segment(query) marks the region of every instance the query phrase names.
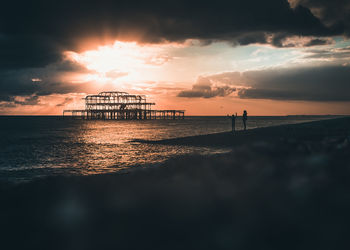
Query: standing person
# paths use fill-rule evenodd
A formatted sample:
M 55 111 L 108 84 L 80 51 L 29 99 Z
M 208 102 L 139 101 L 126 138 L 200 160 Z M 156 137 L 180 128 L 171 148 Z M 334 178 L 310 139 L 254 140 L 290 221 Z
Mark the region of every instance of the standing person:
M 247 111 L 245 110 L 244 109 L 242 118 L 243 120 L 244 130 L 246 130 L 246 126 L 247 116 Z
M 232 118 L 232 133 L 235 133 L 235 125 L 236 117 L 233 113 Z

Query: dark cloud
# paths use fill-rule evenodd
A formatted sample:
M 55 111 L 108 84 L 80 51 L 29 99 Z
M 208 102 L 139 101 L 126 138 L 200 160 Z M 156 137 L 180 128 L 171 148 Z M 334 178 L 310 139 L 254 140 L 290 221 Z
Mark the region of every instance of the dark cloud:
M 310 9 L 313 14 L 317 17 L 328 27 L 332 29 L 342 29 L 346 35 L 350 34 L 350 0 L 290 0 L 289 1 L 293 7 L 300 6 Z
M 184 90 L 179 92 L 177 96 L 179 97 L 196 98 L 209 98 L 218 97 L 216 96 L 222 97 L 227 96 L 236 91 L 236 88 L 229 86 L 212 86 L 212 84 L 208 78 L 203 77 L 199 77 L 197 83 L 193 86 L 191 90 Z
M 343 48 L 335 48 L 326 50 L 322 49 L 316 50 L 308 50 L 305 52 L 309 55 L 304 56 L 305 59 L 312 59 L 331 60 L 336 60 L 337 62 L 344 61 L 344 63 L 349 62 L 350 60 L 350 47 L 345 47 Z
M 350 101 L 350 66 L 334 65 L 323 65 L 325 66 L 311 67 L 301 67 L 289 69 L 277 69 L 246 72 L 245 77 L 249 79 L 248 84 L 253 88 L 239 91 L 238 95 L 242 98 L 280 99 L 283 100 L 298 100 L 321 101 Z
M 33 96 L 29 96 L 21 98 L 11 96 L 9 97 L 4 101 L 5 100 L 0 100 L 0 107 L 5 108 L 10 108 L 15 107 L 18 105 L 36 105 L 40 104 L 40 101 L 38 96 L 36 95 L 31 95 Z
M 74 92 L 81 92 L 89 88 L 89 84 L 80 84 L 68 82 L 63 79 L 61 75 L 72 73 L 84 73 L 89 72 L 86 68 L 79 64 L 68 60 L 60 60 L 60 61 L 42 68 L 27 68 L 12 70 L 0 70 L 0 101 L 13 101 L 13 97 L 24 96 L 29 96 L 36 95 L 40 96 L 54 94 L 62 94 Z M 20 102 L 15 104 L 21 104 Z
M 305 44 L 305 47 L 317 46 L 322 45 L 329 45 L 330 43 L 331 42 L 327 39 L 323 39 L 317 38 L 316 39 L 312 39 L 312 40 Z
M 238 92 L 240 98 L 274 99 L 285 100 L 296 100 L 319 101 L 350 101 L 350 66 L 332 65 L 324 65 L 326 66 L 312 67 L 301 67 L 289 69 L 274 69 L 258 71 L 252 71 L 244 73 L 244 76 L 247 80 L 247 85 L 252 89 L 243 89 Z
M 239 97 L 243 99 L 260 99 L 283 100 L 306 101 L 332 101 L 330 102 L 339 101 L 350 101 L 350 95 L 345 92 L 338 92 L 332 91 L 332 89 L 328 86 L 330 89 L 330 94 L 329 92 L 317 90 L 313 92 L 308 92 L 301 90 L 286 90 L 281 88 L 279 89 L 261 89 L 257 88 L 247 89 L 241 89 L 238 93 Z
M 62 59 L 62 55 L 60 49 L 56 47 L 54 42 L 41 35 L 35 36 L 20 35 L 10 34 L 9 35 L 5 34 L 5 35 L 0 36 L 0 69 L 12 69 L 32 67 L 43 67 L 53 62 L 58 61 Z M 1 20 L 2 23 L 6 22 L 5 20 Z M 0 27 L 0 35 L 2 31 Z
M 345 17 L 337 20 L 336 25 L 326 25 L 314 14 L 310 12 L 310 6 L 304 0 L 299 4 L 295 4 L 293 10 L 287 0 L 271 0 L 267 1 L 255 0 L 242 0 L 194 1 L 183 0 L 173 1 L 143 1 L 139 0 L 117 1 L 104 0 L 94 1 L 84 0 L 70 1 L 66 0 L 58 1 L 37 0 L 39 1 L 8 1 L 2 4 L 0 12 L 0 68 L 41 67 L 60 59 L 62 50 L 77 50 L 86 39 L 100 44 L 114 38 L 136 40 L 147 42 L 180 41 L 191 38 L 209 42 L 214 41 L 227 41 L 235 44 L 270 43 L 276 46 L 283 46 L 281 42 L 285 38 L 293 35 L 323 37 L 344 34 L 347 20 Z M 326 15 L 330 4 L 326 4 L 322 20 L 331 19 Z M 347 3 L 343 1 L 335 1 L 338 9 Z
M 267 34 L 264 32 L 260 32 L 254 31 L 256 32 L 242 34 L 241 36 L 237 37 L 238 38 L 234 40 L 234 43 L 238 45 L 248 45 L 254 43 L 258 43 L 262 44 L 269 43 Z
M 284 100 L 324 101 L 350 101 L 350 66 L 334 65 L 321 65 L 323 66 L 309 67 L 279 68 L 242 72 L 228 72 L 204 77 L 206 80 L 218 84 L 230 85 L 237 88 L 239 98 Z M 179 96 L 186 94 L 190 95 L 192 92 L 192 97 L 201 97 L 196 91 L 196 84 L 192 90 L 180 92 Z
M 294 47 L 306 47 L 326 45 L 332 44 L 334 40 L 327 38 L 317 38 L 310 36 L 306 36 L 307 40 L 303 41 L 302 40 L 303 37 L 298 35 L 294 37 L 291 33 L 279 32 L 270 35 L 262 33 L 258 33 L 245 36 L 237 39 L 237 44 L 243 45 L 247 45 L 253 43 L 267 44 L 268 43 L 274 46 L 279 48 Z

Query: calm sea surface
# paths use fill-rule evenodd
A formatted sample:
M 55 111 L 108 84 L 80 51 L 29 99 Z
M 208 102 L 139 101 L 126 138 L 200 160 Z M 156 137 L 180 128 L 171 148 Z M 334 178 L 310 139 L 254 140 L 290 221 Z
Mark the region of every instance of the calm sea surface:
M 129 142 L 134 139 L 147 139 L 154 140 L 204 134 L 227 131 L 231 129 L 231 120 L 227 117 L 187 117 L 183 120 L 118 121 L 89 121 L 65 119 L 50 116 L 32 117 L 15 117 L 1 116 L 0 121 L 0 180 L 13 181 L 26 181 L 34 178 L 55 175 L 84 175 L 114 172 L 139 166 L 161 162 L 170 157 L 196 153 L 201 154 L 208 154 L 226 152 L 229 149 L 198 147 L 151 145 Z M 322 119 L 322 117 L 249 117 L 248 128 L 252 128 L 268 126 L 303 122 Z M 241 120 L 239 116 L 237 126 L 238 130 L 242 128 Z

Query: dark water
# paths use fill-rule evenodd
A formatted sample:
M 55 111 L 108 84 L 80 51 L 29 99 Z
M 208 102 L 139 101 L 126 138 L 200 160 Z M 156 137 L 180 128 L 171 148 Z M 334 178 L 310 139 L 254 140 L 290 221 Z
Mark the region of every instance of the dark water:
M 183 120 L 120 121 L 88 121 L 64 119 L 50 116 L 30 117 L 8 117 L 2 116 L 0 120 L 0 144 L 1 148 L 0 155 L 0 180 L 13 181 L 24 181 L 39 177 L 44 177 L 52 175 L 85 175 L 114 172 L 142 165 L 162 162 L 170 157 L 195 153 L 204 154 L 227 152 L 228 149 L 177 146 L 149 145 L 129 142 L 134 139 L 148 139 L 152 140 L 204 134 L 231 130 L 231 120 L 227 117 L 187 117 Z M 296 123 L 327 118 L 325 117 L 301 117 L 249 117 L 248 128 L 252 128 L 284 124 Z M 238 117 L 237 128 L 242 129 L 241 119 Z

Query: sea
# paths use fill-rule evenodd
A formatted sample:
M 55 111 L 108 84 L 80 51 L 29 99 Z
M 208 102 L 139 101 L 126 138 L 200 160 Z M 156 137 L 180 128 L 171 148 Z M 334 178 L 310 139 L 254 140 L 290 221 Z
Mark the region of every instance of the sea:
M 231 118 L 224 116 L 211 117 L 189 116 L 182 120 L 86 120 L 64 119 L 58 116 L 0 116 L 0 181 L 16 183 L 30 181 L 34 179 L 61 175 L 65 176 L 101 174 L 128 171 L 141 167 L 156 166 L 172 157 L 180 157 L 192 154 L 218 154 L 228 152 L 229 148 L 158 145 L 133 142 L 134 139 L 156 140 L 231 131 Z M 248 129 L 286 124 L 292 124 L 330 118 L 327 116 L 261 116 L 257 117 L 249 117 L 247 125 Z M 237 117 L 236 125 L 237 131 L 243 128 L 241 117 Z

